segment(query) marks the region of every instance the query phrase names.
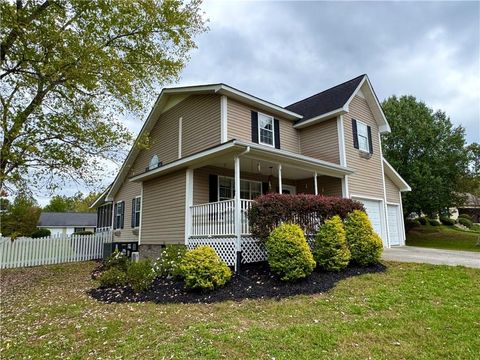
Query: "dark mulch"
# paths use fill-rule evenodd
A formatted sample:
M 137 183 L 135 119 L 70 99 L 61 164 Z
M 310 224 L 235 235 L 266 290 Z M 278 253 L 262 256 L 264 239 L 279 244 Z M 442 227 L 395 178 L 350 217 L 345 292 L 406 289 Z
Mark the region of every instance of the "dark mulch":
M 301 294 L 313 294 L 325 292 L 334 287 L 339 280 L 368 273 L 384 272 L 387 268 L 382 264 L 365 267 L 350 266 L 339 273 L 315 271 L 306 279 L 293 283 L 284 282 L 271 273 L 266 263 L 244 265 L 241 274 L 233 276 L 230 282 L 224 287 L 211 292 L 204 293 L 187 291 L 184 289 L 183 282 L 164 278 L 157 278 L 148 290 L 137 294 L 129 286 L 114 288 L 97 288 L 89 291 L 90 295 L 99 301 L 113 303 L 138 302 L 151 301 L 157 303 L 211 303 L 232 300 L 238 301 L 246 299 L 279 299 Z

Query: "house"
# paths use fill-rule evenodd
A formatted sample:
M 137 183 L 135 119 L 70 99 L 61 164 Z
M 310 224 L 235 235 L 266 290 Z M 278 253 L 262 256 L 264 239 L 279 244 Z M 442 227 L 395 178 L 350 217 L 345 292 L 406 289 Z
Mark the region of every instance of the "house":
M 353 198 L 363 203 L 375 229 L 381 237 L 385 247 L 405 244 L 401 191 L 409 191 L 410 187 L 383 157 L 381 146 L 381 134 L 390 132 L 390 128 L 367 75 L 362 75 L 346 82 L 285 107 L 274 104 L 224 84 L 215 84 L 163 89 L 139 134 L 139 140 L 149 135 L 149 148 L 145 149 L 135 144 L 112 184 L 92 206 L 98 209 L 98 231 L 113 229 L 115 242 L 138 242 L 141 257 L 156 257 L 164 244 L 186 244 L 191 248 L 203 243 L 213 246 L 226 262 L 233 265 L 239 257 L 245 262 L 262 260 L 265 255 L 261 243 L 250 235 L 247 212 L 255 197 L 266 192 L 320 194 Z
M 38 228 L 45 228 L 51 231 L 51 235 L 56 235 L 61 234 L 70 235 L 77 232 L 88 231 L 95 232 L 97 220 L 97 214 L 93 213 L 59 212 L 42 212 L 37 225 Z
M 472 217 L 474 223 L 480 223 L 480 198 L 470 193 L 462 194 L 463 198 L 463 203 L 458 205 L 454 208 L 450 208 L 451 218 L 457 220 L 459 216 L 464 214 Z

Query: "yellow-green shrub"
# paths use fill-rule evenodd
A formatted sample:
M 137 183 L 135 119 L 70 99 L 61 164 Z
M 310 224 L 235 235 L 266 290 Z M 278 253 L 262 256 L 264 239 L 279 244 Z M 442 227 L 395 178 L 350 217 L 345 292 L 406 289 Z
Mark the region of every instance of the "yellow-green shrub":
M 113 267 L 101 273 L 101 274 L 98 279 L 102 287 L 112 287 L 122 285 L 126 285 L 127 281 L 126 273 L 120 269 L 116 268 L 117 267 Z
M 377 263 L 380 259 L 383 249 L 383 244 L 381 239 L 375 232 L 367 214 L 361 211 L 356 210 L 347 215 L 345 222 L 346 239 L 351 255 L 351 260 L 361 265 L 367 265 Z
M 346 235 L 343 223 L 339 216 L 333 216 L 332 218 L 325 221 L 318 231 L 315 237 L 315 249 L 313 254 L 318 266 L 327 271 L 338 271 L 344 268 L 348 265 L 351 255 L 346 242 Z
M 186 288 L 190 289 L 211 290 L 224 285 L 231 279 L 232 273 L 227 264 L 221 260 L 212 247 L 206 246 L 200 246 L 193 250 L 187 251 L 180 264 L 180 274 L 184 279 Z
M 136 262 L 129 262 L 126 274 L 128 282 L 132 288 L 136 292 L 145 290 L 151 285 L 155 278 L 156 274 L 152 267 L 150 260 L 143 260 Z
M 316 265 L 302 229 L 298 225 L 290 224 L 282 224 L 272 231 L 266 242 L 266 246 L 269 266 L 272 271 L 278 275 L 285 281 L 294 281 L 305 277 L 311 274 Z

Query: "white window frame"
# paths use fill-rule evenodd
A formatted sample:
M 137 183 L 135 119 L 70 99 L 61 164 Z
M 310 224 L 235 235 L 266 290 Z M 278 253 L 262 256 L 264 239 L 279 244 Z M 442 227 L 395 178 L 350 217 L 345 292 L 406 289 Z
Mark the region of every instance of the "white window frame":
M 218 201 L 221 201 L 234 199 L 235 195 L 235 191 L 234 180 L 236 180 L 232 177 L 220 175 L 218 175 L 217 188 L 217 197 Z M 229 179 L 232 187 L 232 198 L 220 200 L 220 178 Z M 244 181 L 250 183 L 248 184 L 255 183 L 256 183 L 260 185 L 260 196 L 262 193 L 262 182 L 260 181 L 251 180 L 245 179 L 241 179 L 241 181 Z M 247 200 L 252 200 L 252 190 L 250 185 L 249 188 L 249 199 L 244 199 Z
M 272 116 L 262 113 L 258 112 L 258 136 L 259 144 L 266 145 L 266 146 L 275 147 L 275 130 L 274 128 L 275 124 L 274 119 Z M 272 128 L 271 132 L 272 134 L 272 144 L 262 142 L 261 137 L 261 130 L 270 131 L 270 130 L 262 128 L 260 125 L 260 116 L 263 116 L 268 118 L 271 120 Z
M 136 196 L 135 199 L 135 210 L 134 208 L 135 216 L 135 224 L 134 228 L 139 228 L 140 224 L 141 203 L 141 196 Z M 137 222 L 137 213 L 138 215 L 138 225 Z M 137 209 L 138 206 L 138 211 Z
M 361 121 L 357 120 L 357 139 L 360 152 L 361 151 L 368 153 L 370 152 L 370 144 L 368 136 L 368 125 L 365 123 Z M 361 137 L 366 139 L 366 148 L 365 150 L 362 146 L 362 142 L 360 140 Z M 362 127 L 362 125 L 365 129 L 365 136 L 360 134 L 360 127 Z

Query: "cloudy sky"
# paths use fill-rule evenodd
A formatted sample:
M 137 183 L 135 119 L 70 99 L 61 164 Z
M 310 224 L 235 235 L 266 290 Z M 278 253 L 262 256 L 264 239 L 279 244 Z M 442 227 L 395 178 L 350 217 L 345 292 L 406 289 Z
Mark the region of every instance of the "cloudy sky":
M 286 105 L 364 73 L 368 74 L 378 96 L 382 100 L 391 95 L 411 94 L 424 101 L 432 108 L 446 111 L 453 123 L 466 127 L 468 142 L 480 142 L 480 2 L 251 2 L 207 1 L 203 7 L 209 22 L 210 31 L 197 38 L 198 48 L 191 53 L 191 59 L 181 76 L 180 85 L 223 82 L 280 105 Z M 130 119 L 125 123 L 137 134 L 147 114 L 142 118 Z M 65 194 L 76 192 L 76 188 L 64 189 Z M 41 204 L 47 199 L 39 198 Z

